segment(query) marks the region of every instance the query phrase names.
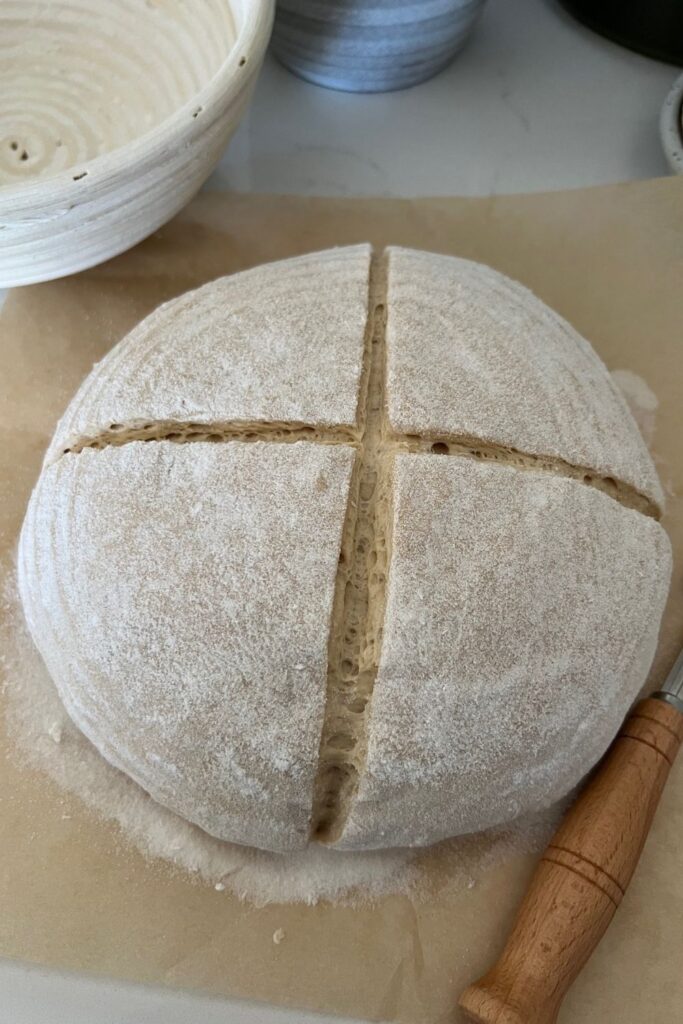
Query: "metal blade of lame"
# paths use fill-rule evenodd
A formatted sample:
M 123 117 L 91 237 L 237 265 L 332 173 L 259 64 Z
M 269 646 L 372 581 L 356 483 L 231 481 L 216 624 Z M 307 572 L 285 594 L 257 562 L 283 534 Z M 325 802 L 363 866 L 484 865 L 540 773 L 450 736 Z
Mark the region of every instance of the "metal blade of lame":
M 652 695 L 655 697 L 673 705 L 677 710 L 683 714 L 683 648 L 679 653 L 677 658 L 670 672 L 660 690 Z

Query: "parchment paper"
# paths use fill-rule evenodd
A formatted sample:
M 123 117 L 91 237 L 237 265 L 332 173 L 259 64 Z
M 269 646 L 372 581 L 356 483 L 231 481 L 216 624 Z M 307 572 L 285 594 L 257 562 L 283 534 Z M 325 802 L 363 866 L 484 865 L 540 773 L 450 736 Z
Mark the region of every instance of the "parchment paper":
M 0 319 L 0 559 L 13 549 L 30 489 L 55 422 L 90 365 L 159 302 L 216 276 L 266 261 L 329 246 L 364 241 L 409 245 L 482 260 L 523 281 L 590 338 L 611 369 L 628 369 L 643 377 L 658 398 L 654 447 L 665 487 L 676 495 L 683 493 L 683 338 L 683 178 L 536 196 L 431 200 L 333 200 L 279 197 L 204 195 L 167 227 L 129 253 L 76 277 L 12 292 Z M 460 990 L 496 956 L 533 866 L 533 857 L 519 856 L 489 871 L 473 890 L 440 893 L 437 900 L 415 905 L 405 896 L 386 898 L 373 908 L 271 906 L 259 910 L 147 861 L 120 841 L 115 827 L 99 822 L 76 799 L 64 797 L 49 780 L 4 760 L 0 780 L 0 954 L 55 966 L 320 1009 L 363 1018 L 434 1022 L 458 1019 L 453 1011 Z M 569 996 L 561 1016 L 563 1024 L 679 1021 L 683 1012 L 683 757 L 673 772 L 638 872 L 610 931 Z M 651 685 L 661 678 L 683 640 L 683 509 L 680 497 L 671 497 L 665 522 L 675 546 L 676 569 Z M 271 935 L 283 927 L 286 939 L 276 946 Z

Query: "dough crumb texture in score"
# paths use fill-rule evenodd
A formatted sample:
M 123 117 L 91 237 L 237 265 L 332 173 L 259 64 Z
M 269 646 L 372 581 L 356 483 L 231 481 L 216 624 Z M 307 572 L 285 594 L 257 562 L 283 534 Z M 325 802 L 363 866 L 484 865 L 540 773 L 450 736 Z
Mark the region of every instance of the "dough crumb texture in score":
M 663 496 L 651 458 L 621 395 L 590 345 L 530 292 L 492 269 L 458 258 L 393 248 L 378 253 L 363 245 L 294 258 L 215 281 L 159 307 L 92 370 L 57 427 L 27 512 L 19 549 L 19 587 L 29 629 L 70 717 L 100 752 L 165 806 L 219 838 L 280 853 L 320 843 L 348 850 L 420 845 L 494 826 L 547 806 L 571 789 L 603 753 L 648 674 L 672 570 L 670 544 L 659 522 Z

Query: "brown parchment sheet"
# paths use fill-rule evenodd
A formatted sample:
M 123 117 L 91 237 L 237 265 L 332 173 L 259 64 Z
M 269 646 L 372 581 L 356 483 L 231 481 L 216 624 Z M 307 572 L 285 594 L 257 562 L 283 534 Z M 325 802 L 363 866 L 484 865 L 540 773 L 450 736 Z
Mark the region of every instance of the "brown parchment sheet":
M 549 194 L 473 199 L 384 200 L 202 195 L 169 225 L 127 254 L 72 278 L 13 291 L 0 316 L 0 559 L 7 559 L 15 545 L 25 506 L 55 422 L 90 366 L 159 302 L 215 277 L 267 261 L 330 246 L 361 242 L 407 245 L 482 260 L 524 282 L 590 339 L 611 370 L 627 369 L 643 378 L 658 397 L 654 451 L 669 500 L 665 523 L 676 551 L 673 583 L 650 687 L 663 677 L 683 639 L 683 233 L 683 179 L 664 180 Z M 489 870 L 472 890 L 441 888 L 437 898 L 419 904 L 400 894 L 367 908 L 274 906 L 257 909 L 143 858 L 123 842 L 114 825 L 101 822 L 75 798 L 64 797 L 50 780 L 3 757 L 0 773 L 0 954 L 46 965 L 315 1009 L 361 1018 L 409 1021 L 455 1021 L 457 995 L 497 955 L 535 859 L 521 854 Z M 560 1017 L 562 1024 L 671 1022 L 683 1019 L 683 757 L 672 774 L 637 874 L 607 935 L 568 997 Z M 276 946 L 271 938 L 278 927 L 287 939 Z

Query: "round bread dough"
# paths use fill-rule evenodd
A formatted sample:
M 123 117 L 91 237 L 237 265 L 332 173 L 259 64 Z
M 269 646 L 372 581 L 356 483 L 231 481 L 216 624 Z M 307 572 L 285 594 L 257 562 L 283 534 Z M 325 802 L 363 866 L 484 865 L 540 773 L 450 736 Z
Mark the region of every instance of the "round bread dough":
M 672 570 L 670 544 L 659 522 L 662 492 L 649 454 L 617 389 L 589 344 L 527 290 L 491 269 L 460 259 L 395 248 L 374 254 L 364 245 L 290 259 L 215 281 L 158 308 L 92 370 L 59 424 L 28 509 L 19 544 L 19 584 L 28 625 L 70 716 L 103 755 L 166 806 L 223 839 L 277 851 L 296 850 L 315 840 L 347 849 L 423 844 L 494 825 L 547 805 L 569 791 L 601 756 L 647 677 Z

